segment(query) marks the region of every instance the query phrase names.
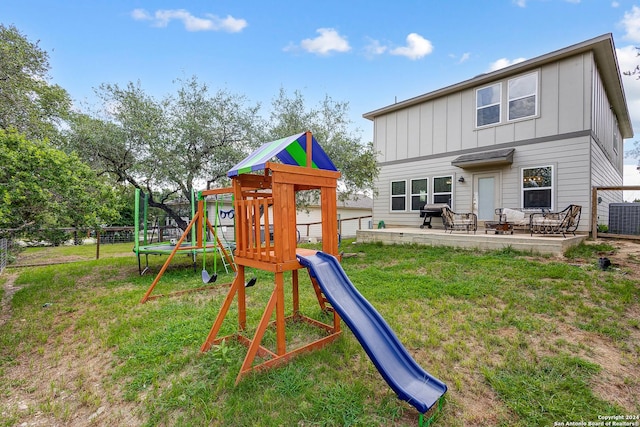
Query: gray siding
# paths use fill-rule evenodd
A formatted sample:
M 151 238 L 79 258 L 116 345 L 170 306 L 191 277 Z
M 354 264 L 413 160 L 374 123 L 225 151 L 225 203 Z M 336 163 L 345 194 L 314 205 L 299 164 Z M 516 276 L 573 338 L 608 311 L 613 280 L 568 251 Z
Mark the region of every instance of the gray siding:
M 417 105 L 376 117 L 374 121 L 376 150 L 380 152 L 379 162 L 387 162 L 475 148 L 490 148 L 496 145 L 590 129 L 592 115 L 590 100 L 593 70 L 593 58 L 591 53 L 585 53 L 561 61 L 524 71 L 520 75 L 535 71 L 539 73 L 538 116 L 524 120 L 508 122 L 506 109 L 508 92 L 504 88 L 502 92 L 502 120 L 499 125 L 482 128 L 475 128 L 475 88 L 451 94 Z M 506 89 L 507 78 L 495 82 L 502 82 Z
M 522 207 L 521 169 L 540 166 L 553 166 L 554 176 L 553 208 L 558 211 L 573 203 L 581 205 L 583 210 L 579 231 L 585 232 L 589 231 L 590 193 L 589 163 L 591 155 L 589 137 L 584 136 L 574 138 L 517 146 L 515 151 L 513 164 L 497 168 L 490 168 L 468 171 L 450 165 L 456 155 L 415 161 L 400 162 L 382 167 L 379 178 L 378 195 L 373 205 L 374 225 L 383 220 L 387 226 L 418 226 L 423 222 L 416 211 L 390 212 L 390 189 L 391 181 L 406 180 L 408 189 L 411 179 L 429 178 L 429 198 L 428 202 L 432 202 L 432 178 L 436 176 L 453 175 L 453 209 L 462 212 L 472 211 L 473 175 L 489 172 L 499 173 L 502 188 L 500 196 L 504 207 Z M 457 180 L 462 175 L 466 181 L 460 184 Z M 439 225 L 441 220 L 433 219 L 434 225 Z M 407 208 L 410 208 L 409 194 L 407 200 Z
M 603 82 L 596 68 L 593 74 L 592 103 L 593 138 L 591 142 L 591 186 L 617 186 L 623 184 L 622 174 L 624 157 L 623 150 L 623 142 L 617 120 L 610 102 Z M 600 191 L 597 196 L 601 198 L 601 202 L 597 204 L 597 222 L 606 224 L 608 220 L 610 203 L 618 203 L 623 201 L 623 191 Z M 584 219 L 590 222 L 590 216 Z
M 609 101 L 605 88 L 599 73 L 594 71 L 593 95 L 593 120 L 593 133 L 597 143 L 602 151 L 603 157 L 594 158 L 594 161 L 605 162 L 610 163 L 621 175 L 623 172 L 623 165 L 624 159 L 623 146 L 623 142 L 617 120 L 610 102 Z M 617 135 L 617 144 L 614 144 L 614 139 Z M 601 183 L 597 185 L 614 185 Z
M 593 138 L 591 145 L 591 156 L 592 160 L 591 173 L 591 186 L 618 186 L 623 184 L 622 179 L 615 167 L 609 161 L 600 144 Z M 599 191 L 598 195 L 603 201 L 597 204 L 597 215 L 598 223 L 606 224 L 608 221 L 610 203 L 619 203 L 623 202 L 623 191 Z M 584 220 L 590 222 L 590 216 Z

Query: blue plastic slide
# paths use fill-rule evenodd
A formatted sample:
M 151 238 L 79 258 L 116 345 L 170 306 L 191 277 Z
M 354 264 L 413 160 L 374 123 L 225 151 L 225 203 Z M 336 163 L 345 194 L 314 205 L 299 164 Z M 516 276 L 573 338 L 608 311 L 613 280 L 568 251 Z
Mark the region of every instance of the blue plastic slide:
M 399 398 L 414 406 L 421 414 L 426 412 L 447 392 L 447 386 L 420 367 L 406 350 L 385 320 L 376 310 L 359 292 L 350 281 L 336 258 L 323 252 L 318 252 L 314 255 L 308 256 L 297 255 L 299 262 L 309 270 L 311 275 L 316 281 L 331 304 L 354 334 L 382 376 Z

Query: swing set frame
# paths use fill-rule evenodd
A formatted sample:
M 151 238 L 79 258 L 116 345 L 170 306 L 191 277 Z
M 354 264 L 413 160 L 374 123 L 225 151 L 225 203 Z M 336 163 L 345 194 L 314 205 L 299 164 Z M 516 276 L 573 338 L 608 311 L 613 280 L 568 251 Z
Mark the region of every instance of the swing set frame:
M 176 254 L 182 252 L 203 253 L 204 258 L 206 251 L 212 251 L 217 258 L 216 250 L 219 250 L 233 270 L 236 271 L 236 266 L 234 261 L 219 237 L 217 230 L 208 219 L 205 210 L 205 198 L 208 196 L 216 196 L 232 193 L 232 188 L 203 190 L 198 193 L 198 198 L 197 209 L 191 220 L 179 239 L 160 270 L 139 303 L 143 304 L 149 300 L 167 296 L 172 296 L 210 289 L 220 285 L 215 285 L 207 284 L 206 286 L 173 292 L 166 294 L 152 294 L 156 286 L 162 277 Z M 195 229 L 195 244 L 187 246 L 181 246 L 192 232 Z M 204 236 L 205 227 L 214 237 L 212 244 L 207 244 L 205 234 Z M 203 267 L 203 279 L 204 277 L 204 265 Z

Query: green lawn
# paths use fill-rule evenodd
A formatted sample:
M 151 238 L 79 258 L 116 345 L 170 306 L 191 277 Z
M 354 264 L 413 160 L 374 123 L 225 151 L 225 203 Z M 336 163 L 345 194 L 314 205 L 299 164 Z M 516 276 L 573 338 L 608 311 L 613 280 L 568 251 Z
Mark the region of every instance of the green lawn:
M 0 278 L 4 300 L 12 292 L 11 304 L 4 303 L 0 326 L 0 427 L 36 422 L 61 425 L 292 426 L 417 426 L 419 414 L 409 405 L 396 399 L 346 325 L 342 337 L 322 350 L 296 358 L 284 366 L 250 376 L 233 386 L 247 348 L 235 343 L 218 346 L 206 354 L 199 352 L 228 288 L 221 285 L 233 279 L 218 264 L 217 289 L 139 303 L 155 274 L 140 275 L 130 244 L 100 246 L 100 260 L 95 260 L 95 246 L 30 250 L 20 256 L 34 264 L 63 258 L 74 263 L 6 270 Z M 364 245 L 343 242 L 341 250 L 356 255 L 344 258 L 342 264 L 351 281 L 383 316 L 419 364 L 450 387 L 437 426 L 549 426 L 563 422 L 597 422 L 601 416 L 640 415 L 640 287 L 637 277 L 624 269 L 598 270 L 597 255 L 609 247 L 583 245 L 561 260 L 508 250 L 481 252 L 437 247 Z M 203 286 L 199 271 L 194 273 L 188 257 L 181 257 L 166 273 L 154 294 Z M 248 290 L 248 335 L 256 327 L 273 286 L 272 274 L 257 271 L 258 284 Z M 301 274 L 301 311 L 313 317 L 323 317 L 306 274 Z M 316 333 L 298 324 L 286 331 L 289 342 L 299 341 Z M 235 303 L 223 328 L 223 334 L 236 332 Z M 152 272 L 159 271 L 165 256 L 151 256 Z M 273 341 L 273 333 L 268 332 L 264 340 Z M 287 314 L 292 310 L 288 296 Z M 207 269 L 214 267 L 207 257 Z

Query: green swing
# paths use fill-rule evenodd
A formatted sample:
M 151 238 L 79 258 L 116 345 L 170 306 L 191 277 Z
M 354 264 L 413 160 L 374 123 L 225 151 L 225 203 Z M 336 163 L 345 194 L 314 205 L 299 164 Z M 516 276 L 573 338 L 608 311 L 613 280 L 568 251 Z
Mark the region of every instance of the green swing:
M 206 197 L 204 198 L 203 209 L 204 210 L 203 217 L 204 228 L 203 243 L 203 268 L 201 274 L 203 283 L 207 284 L 215 282 L 217 279 L 217 256 L 214 251 L 214 273 L 211 277 L 206 269 L 206 262 L 207 242 L 206 237 L 208 233 L 208 223 L 207 206 Z M 217 236 L 217 232 L 218 204 L 218 200 L 216 196 L 215 220 L 214 221 L 214 241 L 216 246 L 218 242 Z

